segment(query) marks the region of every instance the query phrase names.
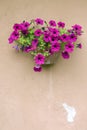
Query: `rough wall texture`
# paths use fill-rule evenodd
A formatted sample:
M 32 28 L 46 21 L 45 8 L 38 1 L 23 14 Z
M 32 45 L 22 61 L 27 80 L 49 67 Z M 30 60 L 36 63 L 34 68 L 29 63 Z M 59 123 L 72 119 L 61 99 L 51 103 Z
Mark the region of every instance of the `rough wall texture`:
M 86 15 L 87 9 L 87 1 L 85 0 L 42 0 L 0 0 L 0 130 L 59 130 L 87 130 L 87 100 L 86 102 L 87 94 L 87 19 Z M 78 49 L 73 55 L 72 53 L 71 59 L 67 60 L 67 61 L 60 58 L 54 66 L 48 69 L 44 69 L 41 73 L 35 73 L 32 69 L 34 64 L 32 58 L 28 55 L 20 53 L 16 53 L 8 43 L 7 39 L 10 33 L 11 33 L 12 25 L 17 22 L 20 22 L 24 20 L 28 20 L 36 17 L 40 17 L 48 20 L 52 19 L 65 21 L 68 27 L 76 23 L 83 25 L 84 33 L 80 40 L 83 44 L 83 49 L 81 50 Z M 74 123 L 70 124 L 66 121 L 66 114 L 62 106 L 62 102 L 66 102 L 71 105 L 72 105 L 76 108 L 77 114 Z

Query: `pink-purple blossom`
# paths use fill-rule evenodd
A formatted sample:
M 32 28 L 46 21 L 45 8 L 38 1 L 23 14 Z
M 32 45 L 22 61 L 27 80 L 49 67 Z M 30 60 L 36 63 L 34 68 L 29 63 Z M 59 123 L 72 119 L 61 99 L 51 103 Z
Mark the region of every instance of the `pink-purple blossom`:
M 49 42 L 50 41 L 50 37 L 49 34 L 44 34 L 44 37 L 43 38 L 45 42 Z
M 71 29 L 66 30 L 71 34 L 72 33 L 74 33 L 74 31 L 75 30 Z
M 65 23 L 60 21 L 59 23 L 58 21 L 58 27 L 64 28 L 65 27 Z
M 81 35 L 82 31 L 82 26 L 75 24 L 76 25 L 72 26 L 73 29 L 77 35 Z
M 44 30 L 43 32 L 44 36 L 46 34 L 50 34 L 50 31 L 48 30 Z
M 21 25 L 17 23 L 15 24 L 14 24 L 13 28 L 15 31 L 20 30 L 21 30 Z
M 49 25 L 54 27 L 55 25 L 56 27 L 56 22 L 54 20 L 50 20 L 49 23 Z
M 51 30 L 51 35 L 54 35 L 52 36 L 56 37 L 60 34 L 59 33 L 58 29 L 54 28 Z
M 13 31 L 8 39 L 9 43 L 13 43 L 13 41 L 17 40 L 19 37 L 19 32 L 15 31 Z
M 77 36 L 73 33 L 69 35 L 69 41 L 72 42 L 76 42 L 77 38 Z
M 13 37 L 13 39 L 17 40 L 19 37 L 19 32 L 15 31 L 14 31 L 11 36 Z
M 37 45 L 38 43 L 38 39 L 36 38 L 35 37 L 32 41 L 32 45 Z
M 25 21 L 19 25 L 21 25 L 21 30 L 28 30 L 28 29 L 30 25 L 30 23 L 29 22 L 25 22 Z
M 38 24 L 43 25 L 44 23 L 44 21 L 40 18 L 36 18 L 38 19 L 35 19 L 36 24 Z
M 49 32 L 51 33 L 53 30 L 53 28 L 52 27 L 48 27 Z
M 58 42 L 59 41 L 61 40 L 61 36 L 59 35 L 56 37 Z
M 14 24 L 13 28 L 15 31 L 22 30 L 23 31 L 24 30 L 28 30 L 28 29 L 30 25 L 30 23 L 28 22 L 24 22 L 26 21 L 23 22 L 19 24 L 18 23 Z
M 14 40 L 11 36 L 8 38 L 9 44 L 13 43 Z
M 42 54 L 37 54 L 34 58 L 36 64 L 40 65 L 44 64 L 45 60 L 45 56 Z
M 73 26 L 71 27 L 76 31 L 81 31 L 82 27 L 82 26 L 76 24 Z
M 78 48 L 82 49 L 82 44 L 80 42 L 78 45 L 77 43 L 77 48 Z
M 73 52 L 74 48 L 74 44 L 72 43 L 67 43 L 65 46 L 65 51 L 68 52 Z
M 37 47 L 38 43 L 38 39 L 36 38 L 32 40 L 32 48 L 34 51 Z
M 41 29 L 37 29 L 36 31 L 35 29 L 34 35 L 38 37 L 39 35 L 40 37 L 42 33 Z
M 32 51 L 32 46 L 30 45 L 31 46 L 27 46 L 24 48 L 24 52 L 28 53 L 28 52 Z
M 65 59 L 69 59 L 70 57 L 69 53 L 67 51 L 63 51 L 65 52 L 62 52 L 62 57 Z
M 22 30 L 22 34 L 25 35 L 29 34 L 28 33 L 28 30 Z
M 69 36 L 67 34 L 63 34 L 61 35 L 61 39 L 63 42 L 67 42 L 69 40 Z
M 57 42 L 57 37 L 54 37 L 52 34 L 49 38 L 50 40 L 51 45 L 52 44 Z
M 54 43 L 53 43 L 51 47 L 51 52 L 55 53 L 53 52 L 59 52 L 60 48 L 60 43 L 56 43 L 58 42 Z
M 33 68 L 35 72 L 41 72 L 42 71 L 42 67 L 39 65 L 35 65 L 35 67 Z

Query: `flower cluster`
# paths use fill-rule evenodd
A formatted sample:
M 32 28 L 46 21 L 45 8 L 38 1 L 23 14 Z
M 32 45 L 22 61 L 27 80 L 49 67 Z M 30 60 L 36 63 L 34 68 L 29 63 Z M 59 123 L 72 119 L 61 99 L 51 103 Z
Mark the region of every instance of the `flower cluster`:
M 78 36 L 80 36 L 81 35 L 83 31 L 81 26 L 76 24 L 71 27 L 71 28 L 67 30 L 65 26 L 65 23 L 60 21 L 58 22 L 57 22 L 54 20 L 50 20 L 48 23 L 42 19 L 38 18 L 34 19 L 36 20 L 31 20 L 30 22 L 24 21 L 22 23 L 18 24 L 19 23 L 14 24 L 13 29 L 13 31 L 8 39 L 9 43 L 11 44 L 15 41 L 16 45 L 13 47 L 18 51 L 20 50 L 26 53 L 31 53 L 29 54 L 33 55 L 35 64 L 34 69 L 34 71 L 39 72 L 42 70 L 42 65 L 45 64 L 46 59 L 50 56 L 54 55 L 56 53 L 60 53 L 61 55 L 64 59 L 68 59 L 70 58 L 70 54 L 73 52 L 75 47 L 80 48 L 82 48 L 82 44 L 81 43 L 77 43 Z

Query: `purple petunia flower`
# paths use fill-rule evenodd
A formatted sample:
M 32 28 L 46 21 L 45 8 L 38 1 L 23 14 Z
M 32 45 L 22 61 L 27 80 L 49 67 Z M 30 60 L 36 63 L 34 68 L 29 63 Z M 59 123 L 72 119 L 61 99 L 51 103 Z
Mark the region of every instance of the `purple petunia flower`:
M 40 29 L 37 29 L 34 33 L 35 36 L 41 36 L 42 32 Z
M 65 46 L 65 51 L 70 52 L 72 52 L 74 49 L 74 44 L 72 43 L 67 43 Z
M 19 37 L 19 32 L 15 31 L 13 31 L 11 35 L 11 37 L 13 40 L 17 40 Z
M 50 55 L 53 55 L 54 53 L 54 51 L 53 53 L 50 47 L 49 51 Z
M 15 24 L 14 24 L 13 28 L 15 31 L 20 30 L 21 30 L 21 25 L 17 23 Z
M 62 57 L 65 59 L 69 59 L 70 57 L 69 53 L 67 51 L 63 51 L 65 52 L 62 52 Z
M 81 48 L 80 49 L 82 48 L 82 44 L 80 42 L 78 45 L 77 43 L 77 48 Z
M 52 32 L 53 30 L 53 28 L 52 27 L 48 27 L 49 32 Z
M 73 33 L 69 35 L 69 41 L 71 42 L 75 42 L 77 40 L 77 36 Z
M 60 43 L 55 42 L 57 43 L 52 44 L 51 48 L 51 52 L 54 52 L 52 53 L 57 52 L 60 50 Z
M 61 36 L 57 36 L 56 39 L 57 37 L 57 42 L 59 40 L 60 41 L 61 40 Z
M 71 29 L 66 30 L 70 33 L 74 33 L 74 31 L 75 30 Z
M 36 24 L 38 24 L 43 25 L 44 21 L 42 19 L 38 18 L 36 19 L 35 20 Z
M 74 24 L 76 25 L 72 26 L 73 30 L 75 31 L 77 35 L 81 35 L 82 31 L 82 27 L 80 25 Z
M 50 26 L 56 26 L 56 22 L 54 20 L 50 20 L 49 22 Z
M 71 27 L 76 31 L 81 31 L 82 27 L 79 25 L 75 24 L 75 25 Z
M 59 23 L 58 21 L 58 26 L 62 28 L 66 27 L 65 26 L 65 23 L 60 21 Z
M 44 34 L 44 37 L 43 38 L 45 42 L 49 42 L 50 41 L 50 37 L 49 34 Z
M 42 71 L 42 67 L 39 65 L 37 65 L 33 68 L 35 72 L 41 72 Z
M 55 37 L 56 37 L 60 34 L 59 33 L 58 29 L 54 28 L 51 30 L 51 34 Z
M 38 40 L 37 38 L 36 38 L 32 40 L 32 49 L 35 50 L 37 48 Z
M 62 36 L 61 34 L 61 39 L 63 42 L 67 42 L 69 39 L 69 38 L 67 34 L 63 34 Z
M 14 40 L 11 36 L 8 38 L 9 44 L 13 43 Z
M 57 38 L 52 35 L 48 38 L 50 39 L 50 43 L 52 43 L 52 44 L 57 42 Z
M 36 38 L 35 37 L 32 41 L 32 45 L 37 45 L 38 43 L 38 39 Z
M 41 54 L 37 54 L 34 58 L 36 64 L 40 65 L 44 64 L 45 60 L 45 56 Z
M 28 34 L 28 30 L 22 30 L 22 34 L 27 35 Z
M 32 46 L 27 46 L 24 48 L 24 52 L 28 53 L 28 52 L 32 51 Z
M 20 24 L 21 26 L 21 30 L 28 30 L 28 28 L 30 25 L 30 23 L 28 22 L 24 22 Z
M 46 34 L 50 34 L 49 30 L 46 30 L 42 33 L 45 35 Z

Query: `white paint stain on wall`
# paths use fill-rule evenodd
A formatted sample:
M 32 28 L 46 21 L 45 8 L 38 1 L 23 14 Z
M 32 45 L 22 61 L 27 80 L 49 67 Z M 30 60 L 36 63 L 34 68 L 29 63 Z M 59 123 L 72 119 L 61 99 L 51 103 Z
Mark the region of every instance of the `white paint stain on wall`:
M 63 103 L 63 106 L 64 108 L 67 112 L 67 121 L 72 123 L 73 121 L 74 123 L 74 119 L 76 115 L 76 111 L 75 108 L 70 106 L 65 103 Z

